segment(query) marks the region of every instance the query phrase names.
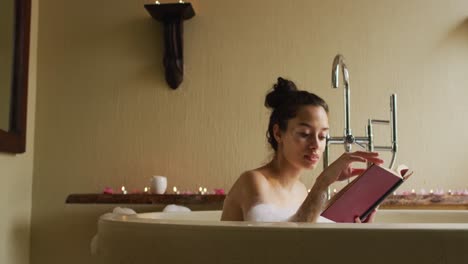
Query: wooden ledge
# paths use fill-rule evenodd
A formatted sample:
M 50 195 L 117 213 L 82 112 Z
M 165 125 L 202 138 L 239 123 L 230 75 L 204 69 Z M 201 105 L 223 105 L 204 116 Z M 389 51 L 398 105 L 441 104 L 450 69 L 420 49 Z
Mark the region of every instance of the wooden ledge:
M 163 195 L 144 193 L 136 194 L 70 194 L 66 200 L 66 204 L 151 204 L 166 205 L 170 204 L 187 205 L 210 205 L 212 207 L 221 209 L 226 195 L 221 195 L 209 194 L 205 195 L 197 194 L 163 194 Z M 380 209 L 425 209 L 460 210 L 468 210 L 468 195 L 418 195 L 412 194 L 410 195 L 391 195 L 381 204 Z
M 137 194 L 71 194 L 66 198 L 66 203 L 71 204 L 156 204 L 165 205 L 169 204 L 192 205 L 218 204 L 222 204 L 225 198 L 225 195 L 213 195 L 209 194 L 205 195 L 195 194 L 188 195 L 174 194 L 148 194 L 141 193 Z

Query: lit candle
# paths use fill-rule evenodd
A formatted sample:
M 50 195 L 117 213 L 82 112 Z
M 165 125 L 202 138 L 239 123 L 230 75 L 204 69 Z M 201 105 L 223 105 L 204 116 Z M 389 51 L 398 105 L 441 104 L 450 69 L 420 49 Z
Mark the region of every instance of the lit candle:
M 127 192 L 124 185 L 123 187 L 122 185 L 121 190 L 123 194 L 127 194 Z
M 433 189 L 431 189 L 430 192 L 430 194 L 433 194 Z
M 416 193 L 414 188 L 413 190 L 412 188 L 411 193 L 414 194 Z
M 203 188 L 203 194 L 206 194 L 207 192 L 207 188 L 205 188 L 207 187 Z
M 448 191 L 448 195 L 452 195 L 452 192 L 450 188 Z
M 147 193 L 149 189 L 148 187 L 144 187 L 144 192 Z
M 200 194 L 202 194 L 203 190 L 203 189 L 200 185 L 199 189 L 198 189 Z
M 161 3 L 159 1 L 155 1 L 155 4 L 159 5 Z
M 308 189 L 308 193 L 310 193 L 311 189 Z
M 185 2 L 183 0 L 179 0 L 179 3 L 183 4 Z

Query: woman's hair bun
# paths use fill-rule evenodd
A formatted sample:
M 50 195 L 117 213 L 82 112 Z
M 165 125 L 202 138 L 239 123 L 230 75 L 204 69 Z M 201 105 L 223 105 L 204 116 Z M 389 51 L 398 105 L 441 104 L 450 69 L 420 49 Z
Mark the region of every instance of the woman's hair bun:
M 298 90 L 297 89 L 296 85 L 292 81 L 285 79 L 281 77 L 278 77 L 277 82 L 273 87 L 272 91 L 270 91 L 267 95 L 265 99 L 265 106 L 269 108 L 273 108 L 273 109 L 278 107 L 286 100 L 287 100 L 289 95 L 294 92 Z

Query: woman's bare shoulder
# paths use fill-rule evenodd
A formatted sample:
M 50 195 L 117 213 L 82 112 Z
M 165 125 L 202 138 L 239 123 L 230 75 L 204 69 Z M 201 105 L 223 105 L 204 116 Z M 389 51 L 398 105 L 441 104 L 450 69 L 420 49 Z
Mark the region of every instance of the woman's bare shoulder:
M 249 208 L 254 204 L 261 198 L 264 191 L 265 186 L 267 182 L 266 178 L 259 171 L 255 170 L 250 170 L 241 174 L 233 185 L 228 193 L 224 202 L 223 211 L 222 215 L 221 220 L 243 220 L 244 211 Z
M 235 200 L 240 199 L 244 200 L 256 197 L 262 196 L 262 193 L 264 193 L 268 187 L 268 181 L 264 175 L 258 170 L 254 169 L 255 170 L 244 171 L 239 177 L 232 187 L 228 195 L 231 198 L 235 198 Z

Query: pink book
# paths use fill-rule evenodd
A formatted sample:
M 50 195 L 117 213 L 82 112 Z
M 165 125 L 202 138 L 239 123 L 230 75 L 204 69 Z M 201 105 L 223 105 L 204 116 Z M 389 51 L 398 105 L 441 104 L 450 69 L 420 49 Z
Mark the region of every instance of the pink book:
M 373 164 L 364 173 L 357 177 L 335 195 L 334 195 L 321 215 L 330 220 L 343 223 L 353 223 L 356 216 L 360 217 L 361 221 L 365 220 L 370 213 L 390 194 L 402 184 L 413 173 L 408 173 L 408 168 L 403 165 L 399 166 L 396 172 L 390 170 L 381 166 Z

